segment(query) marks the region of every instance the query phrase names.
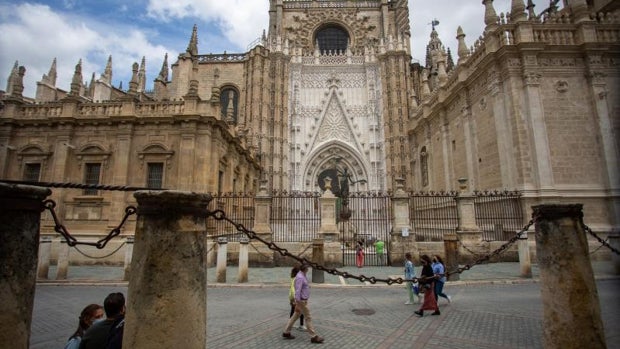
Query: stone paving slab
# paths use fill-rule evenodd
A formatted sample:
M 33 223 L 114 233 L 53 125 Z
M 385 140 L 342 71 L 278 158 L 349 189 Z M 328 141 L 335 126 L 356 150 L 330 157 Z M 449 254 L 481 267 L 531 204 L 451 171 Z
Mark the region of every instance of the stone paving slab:
M 310 344 L 308 333 L 294 330 L 295 340 L 283 340 L 281 334 L 289 315 L 288 285 L 264 285 L 260 287 L 210 287 L 207 291 L 207 348 L 214 348 L 368 348 L 430 348 L 435 349 L 502 348 L 542 348 L 542 307 L 539 283 L 499 284 L 482 283 L 446 286 L 446 292 L 454 297 L 452 304 L 440 299 L 441 316 L 426 315 L 421 319 L 412 313 L 419 305 L 403 305 L 407 295 L 404 287 L 312 287 L 310 306 L 317 331 L 327 339 L 323 345 Z M 77 324 L 77 315 L 83 306 L 92 302 L 101 303 L 108 293 L 118 291 L 128 294 L 125 286 L 101 286 L 51 285 L 39 284 L 36 291 L 30 347 L 34 349 L 61 348 Z M 620 279 L 608 279 L 597 282 L 608 349 L 620 349 Z M 356 315 L 355 309 L 372 310 L 370 315 Z

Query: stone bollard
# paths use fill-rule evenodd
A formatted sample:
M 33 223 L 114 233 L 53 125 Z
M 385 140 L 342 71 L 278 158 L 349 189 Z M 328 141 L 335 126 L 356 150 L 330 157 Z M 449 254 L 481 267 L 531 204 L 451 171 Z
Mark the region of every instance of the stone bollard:
M 63 280 L 67 279 L 69 263 L 70 248 L 66 241 L 63 237 L 59 242 L 58 255 L 57 261 L 56 280 Z
M 538 263 L 540 270 L 541 290 L 543 306 L 543 347 L 548 348 L 606 348 L 605 337 L 596 285 L 588 251 L 588 242 L 582 224 L 582 204 L 574 205 L 543 205 L 533 206 L 533 215 L 536 219 L 535 229 L 536 233 L 536 247 Z
M 528 235 L 526 230 L 520 237 L 517 242 L 518 246 L 518 253 L 520 268 L 520 276 L 526 278 L 532 278 L 532 273 L 530 253 L 528 239 Z
M 124 266 L 124 275 L 123 280 L 128 281 L 130 276 L 131 270 L 131 264 L 133 252 L 134 242 L 135 238 L 131 236 L 126 237 L 125 249 Z
M 312 262 L 320 265 L 324 265 L 324 239 L 314 239 L 313 242 Z M 324 270 L 319 270 L 312 268 L 312 283 L 324 283 Z
M 239 258 L 238 279 L 237 283 L 244 283 L 248 282 L 248 265 L 249 267 L 248 258 L 248 252 L 249 238 L 241 238 L 239 242 Z
M 620 235 L 616 234 L 613 234 L 608 236 L 610 246 L 616 249 L 616 250 L 620 250 Z M 620 255 L 617 254 L 612 252 L 611 255 L 615 273 L 620 275 Z
M 217 239 L 218 247 L 217 253 L 216 272 L 216 282 L 221 283 L 226 283 L 227 265 L 227 237 L 221 237 Z
M 0 315 L 0 348 L 28 348 L 29 344 L 37 271 L 37 263 L 41 214 L 43 207 L 42 201 L 51 194 L 50 190 L 37 187 L 5 184 L 0 183 L 0 225 L 1 229 L 0 238 L 0 297 L 2 304 Z
M 38 261 L 37 274 L 38 278 L 43 279 L 48 279 L 51 252 L 52 238 L 47 236 L 41 238 L 39 242 L 39 250 Z
M 133 194 L 138 204 L 134 247 L 128 291 L 128 301 L 123 341 L 124 348 L 206 348 L 206 308 L 207 294 L 206 289 L 207 273 L 204 261 L 207 206 L 211 199 L 210 195 L 175 191 L 138 191 Z
M 215 248 L 216 244 L 215 242 L 208 238 L 207 238 L 205 243 L 206 243 L 207 252 L 206 261 L 207 268 L 209 268 L 215 266 L 215 255 L 216 257 Z
M 452 272 L 457 270 L 459 266 L 458 259 L 458 238 L 456 233 L 445 233 L 444 236 L 444 240 L 445 264 L 446 272 L 451 273 L 447 276 L 447 281 L 456 281 L 460 280 L 460 274 L 455 272 L 453 274 Z

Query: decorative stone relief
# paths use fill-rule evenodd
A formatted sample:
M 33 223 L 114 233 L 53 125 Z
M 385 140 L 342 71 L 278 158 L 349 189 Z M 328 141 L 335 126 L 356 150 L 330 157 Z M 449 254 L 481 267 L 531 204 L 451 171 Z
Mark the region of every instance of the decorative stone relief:
M 538 85 L 540 84 L 540 80 L 542 76 L 540 73 L 534 72 L 526 72 L 523 77 L 526 85 Z
M 343 112 L 338 103 L 335 96 L 332 95 L 331 99 L 318 133 L 317 141 L 322 142 L 333 139 L 337 139 L 349 143 L 352 141 L 352 135 L 344 117 Z
M 563 93 L 567 91 L 568 89 L 568 82 L 564 80 L 560 80 L 555 83 L 556 92 L 557 91 Z

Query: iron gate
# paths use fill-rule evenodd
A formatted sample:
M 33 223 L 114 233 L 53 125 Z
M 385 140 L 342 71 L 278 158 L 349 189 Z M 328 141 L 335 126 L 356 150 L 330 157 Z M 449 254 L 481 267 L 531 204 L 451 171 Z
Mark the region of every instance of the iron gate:
M 356 244 L 360 242 L 364 252 L 364 265 L 369 266 L 378 266 L 382 264 L 380 258 L 376 253 L 375 242 L 380 239 L 384 242 L 384 250 L 383 265 L 390 265 L 388 250 L 390 236 L 392 211 L 390 196 L 384 193 L 376 193 L 356 192 L 349 195 L 349 208 L 352 216 L 347 220 L 342 220 L 338 214 L 337 216 L 339 220 L 338 224 L 343 255 L 343 266 L 356 266 Z M 342 199 L 338 199 L 339 206 Z

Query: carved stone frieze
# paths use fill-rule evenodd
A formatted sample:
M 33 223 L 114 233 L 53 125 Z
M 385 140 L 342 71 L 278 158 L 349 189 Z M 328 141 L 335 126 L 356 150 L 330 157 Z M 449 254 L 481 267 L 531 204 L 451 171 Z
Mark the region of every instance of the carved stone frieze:
M 525 72 L 523 76 L 524 81 L 526 85 L 540 85 L 540 81 L 542 77 L 541 73 L 535 72 Z

